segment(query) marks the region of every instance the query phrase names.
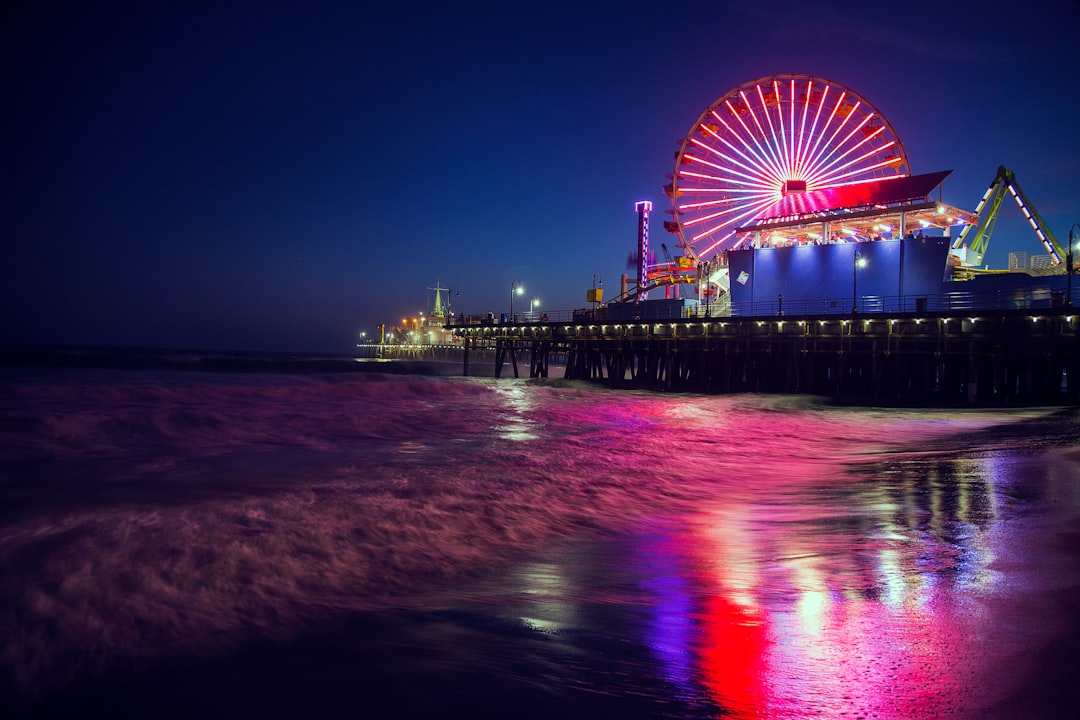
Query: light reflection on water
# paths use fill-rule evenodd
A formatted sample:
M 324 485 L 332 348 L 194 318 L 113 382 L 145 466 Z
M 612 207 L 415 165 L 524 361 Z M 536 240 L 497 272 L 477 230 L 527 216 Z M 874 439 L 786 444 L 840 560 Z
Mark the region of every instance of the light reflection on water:
M 0 490 L 5 510 L 0 530 L 0 635 L 6 637 L 0 667 L 9 685 L 49 690 L 133 658 L 226 654 L 250 637 L 290 638 L 347 613 L 441 607 L 504 614 L 551 643 L 560 660 L 547 670 L 558 686 L 595 693 L 628 693 L 739 716 L 836 717 L 842 710 L 883 718 L 970 716 L 1007 690 L 993 657 L 1030 658 L 1059 620 L 1041 599 L 1055 581 L 1034 564 L 1033 527 L 1079 508 L 1076 465 L 1060 452 L 1076 422 L 1037 410 L 1000 412 L 895 412 L 823 408 L 806 399 L 675 396 L 607 392 L 576 386 L 401 378 L 310 378 L 77 374 L 17 379 L 0 388 L 8 402 L 0 412 Z M 590 653 L 573 643 L 583 632 L 607 637 L 616 653 Z M 627 642 L 644 649 L 647 660 L 629 659 Z M 659 678 L 661 689 L 641 690 L 644 678 Z M 1034 629 L 1026 612 L 1043 612 Z
M 774 517 L 766 504 L 710 511 L 694 518 L 666 551 L 685 555 L 677 564 L 694 568 L 687 583 L 663 587 L 655 628 L 667 624 L 662 608 L 691 607 L 697 631 L 686 643 L 695 657 L 690 672 L 684 660 L 664 669 L 678 685 L 701 684 L 720 707 L 739 717 L 835 717 L 843 711 L 886 718 L 941 717 L 969 699 L 970 680 L 957 674 L 976 671 L 980 661 L 965 640 L 984 618 L 962 603 L 966 589 L 992 593 L 994 574 L 987 568 L 993 555 L 983 530 L 995 522 L 993 516 L 980 517 L 981 526 L 946 543 L 931 531 L 956 521 L 941 509 L 950 503 L 931 496 L 926 516 L 914 505 L 906 518 L 896 504 L 879 502 L 879 487 L 832 509 L 812 503 L 813 488 L 807 488 L 784 513 Z M 674 655 L 667 647 L 656 655 L 661 662 Z M 942 494 L 944 486 L 929 484 L 927 492 Z

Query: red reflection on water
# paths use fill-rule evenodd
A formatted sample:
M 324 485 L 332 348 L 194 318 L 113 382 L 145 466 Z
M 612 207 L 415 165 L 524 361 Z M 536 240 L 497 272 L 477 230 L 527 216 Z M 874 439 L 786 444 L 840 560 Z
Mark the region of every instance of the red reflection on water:
M 975 689 L 987 661 L 979 649 L 987 618 L 969 593 L 986 591 L 992 578 L 985 568 L 995 554 L 988 548 L 988 534 L 977 526 L 957 522 L 963 506 L 944 497 L 952 483 L 929 489 L 933 502 L 904 510 L 872 493 L 843 509 L 830 509 L 827 501 L 812 502 L 813 492 L 786 487 L 790 501 L 781 511 L 775 503 L 730 503 L 691 520 L 690 527 L 660 541 L 672 567 L 686 568 L 682 581 L 656 584 L 658 614 L 680 606 L 692 612 L 698 632 L 687 636 L 695 681 L 724 712 L 736 717 L 838 717 L 845 713 L 892 720 L 958 716 L 984 701 L 988 688 Z M 670 649 L 658 657 L 668 678 L 686 677 L 686 669 L 667 665 L 679 654 Z M 861 519 L 839 532 L 840 523 L 854 511 Z M 927 530 L 936 526 L 964 530 L 944 536 Z
M 701 616 L 702 630 L 701 644 L 698 649 L 703 683 L 719 705 L 737 712 L 746 712 L 766 706 L 765 688 L 767 673 L 766 652 L 769 644 L 766 624 L 767 616 L 758 608 L 743 605 L 723 596 L 712 596 L 705 601 Z

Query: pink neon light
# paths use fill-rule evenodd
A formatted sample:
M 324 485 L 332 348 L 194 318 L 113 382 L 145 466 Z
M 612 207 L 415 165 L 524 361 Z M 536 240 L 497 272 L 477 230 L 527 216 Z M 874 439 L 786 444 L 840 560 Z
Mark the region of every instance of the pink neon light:
M 747 203 L 737 208 L 734 208 L 723 213 L 716 213 L 708 219 L 714 219 L 724 215 L 729 215 L 745 208 L 750 208 L 745 212 L 734 216 L 721 223 L 694 236 L 693 240 L 696 241 L 711 234 L 716 231 L 729 227 L 753 215 L 762 209 L 770 205 L 775 201 L 771 197 L 755 204 Z
M 822 166 L 819 170 L 819 177 L 824 178 L 829 178 L 834 174 L 845 169 L 855 163 L 875 154 L 877 154 L 895 145 L 895 141 L 890 141 L 877 147 L 873 148 L 865 154 L 836 168 L 832 167 L 877 135 L 866 138 L 853 146 L 843 153 L 837 155 L 826 165 Z M 828 182 L 824 179 L 819 182 Z
M 895 160 L 888 159 L 870 166 L 857 168 L 856 170 L 847 173 L 830 175 L 828 180 L 833 181 L 857 175 L 865 175 L 879 168 L 894 164 Z M 892 146 L 895 142 L 891 142 L 879 148 L 872 149 L 863 155 L 852 160 L 834 171 L 837 172 L 879 153 L 880 151 Z
M 740 211 L 748 207 L 755 208 L 751 212 L 761 209 L 770 205 L 776 200 L 772 197 L 768 197 L 757 203 L 750 202 L 746 202 L 736 207 L 719 211 L 707 216 L 690 220 L 683 223 L 684 227 L 691 227 L 710 220 L 716 220 Z M 714 229 L 724 228 L 733 221 L 729 221 L 718 225 Z M 747 214 L 736 216 L 736 219 L 740 219 Z
M 841 153 L 835 154 L 830 162 L 818 168 L 818 183 L 827 185 L 833 177 L 842 170 L 868 157 L 881 152 L 894 145 L 895 141 L 888 142 L 873 149 L 868 153 L 838 167 L 832 167 L 864 145 L 872 141 L 884 132 L 885 128 L 881 126 L 875 132 L 859 141 L 851 147 Z M 844 142 L 854 134 L 850 132 L 848 137 L 837 146 L 836 151 L 840 148 Z
M 765 146 L 766 150 L 770 156 L 773 166 L 777 169 L 778 173 L 782 175 L 782 166 L 775 152 L 775 146 L 768 143 L 768 135 L 761 124 L 759 119 L 750 102 L 746 99 L 745 92 L 741 92 L 745 104 L 754 122 L 760 133 L 761 139 L 765 141 Z M 758 95 L 761 96 L 760 87 L 757 87 Z M 766 112 L 766 117 L 768 120 L 768 115 Z M 762 104 L 764 102 L 762 97 Z
M 757 93 L 762 103 L 762 112 L 767 122 L 769 129 L 772 141 L 770 146 L 774 153 L 781 170 L 781 175 L 783 172 L 784 162 L 779 152 L 778 145 L 779 145 L 776 134 L 775 128 L 772 121 L 772 117 L 765 101 L 763 92 L 760 85 L 757 86 Z
M 689 139 L 692 143 L 717 155 L 722 158 L 747 170 L 752 172 L 756 169 L 737 161 L 730 157 L 725 155 L 718 150 L 710 146 L 702 140 L 696 137 Z M 718 138 L 749 162 L 753 161 L 740 152 L 732 145 L 722 138 Z M 719 166 L 713 165 L 712 166 L 722 170 Z M 765 180 L 764 176 L 762 179 Z
M 708 110 L 685 141 L 676 171 L 674 201 L 676 197 L 696 198 L 695 202 L 673 202 L 674 212 L 680 228 L 699 230 L 690 238 L 683 236 L 684 247 L 706 240 L 710 244 L 698 255 L 714 251 L 732 237 L 731 229 L 780 198 L 782 189 L 788 180 L 804 181 L 808 191 L 862 182 L 892 170 L 897 177 L 904 158 L 897 154 L 880 162 L 874 159 L 899 143 L 889 139 L 887 123 L 874 124 L 879 116 L 875 109 L 853 94 L 814 79 L 776 76 L 765 82 L 741 87 Z M 689 153 L 688 146 L 701 150 Z
M 813 80 L 809 80 L 805 91 L 805 99 L 801 116 L 798 145 L 795 155 L 794 179 L 803 179 L 803 153 L 805 148 L 803 144 L 806 137 L 806 122 L 810 101 L 812 94 Z M 794 80 L 792 91 L 794 97 Z
M 766 151 L 740 116 L 735 111 L 729 100 L 726 103 L 729 109 L 737 119 L 757 148 L 759 152 L 754 152 L 745 139 L 741 136 L 722 119 L 714 110 L 712 114 L 727 127 L 729 131 L 739 139 L 743 144 L 758 160 L 761 164 L 763 169 L 771 169 L 775 177 L 779 178 L 783 174 L 777 166 L 765 157 Z
M 828 146 L 839 131 L 839 127 L 834 131 L 832 136 L 825 142 L 825 146 L 823 149 L 822 144 L 829 127 L 846 97 L 846 92 L 841 92 L 826 122 L 817 138 L 809 157 L 808 164 L 813 167 L 817 164 L 819 156 Z
M 756 186 L 764 188 L 770 188 L 775 187 L 776 183 L 767 178 L 757 175 L 749 175 L 739 171 L 730 166 L 726 168 L 715 164 L 704 161 L 697 161 L 712 168 L 753 181 Z M 722 182 L 730 178 L 720 177 L 708 174 L 700 173 L 695 172 L 686 168 L 681 168 L 678 174 L 682 177 L 695 177 L 715 180 L 718 182 Z M 754 172 L 754 169 L 747 166 L 729 157 L 721 155 L 722 158 L 728 160 L 730 164 Z
M 783 160 L 783 166 L 786 174 L 790 173 L 791 162 L 787 152 L 788 139 L 785 132 L 783 112 L 783 103 L 781 94 L 779 88 L 778 82 L 774 79 L 773 84 L 773 93 L 776 103 L 776 111 L 778 120 L 777 124 L 780 130 L 779 150 Z
M 815 163 L 822 163 L 826 162 L 826 157 L 830 157 L 838 151 L 845 141 L 844 139 L 836 143 L 836 137 L 844 128 L 854 115 L 860 104 L 857 102 L 853 108 L 849 110 L 835 129 L 832 134 L 814 158 Z

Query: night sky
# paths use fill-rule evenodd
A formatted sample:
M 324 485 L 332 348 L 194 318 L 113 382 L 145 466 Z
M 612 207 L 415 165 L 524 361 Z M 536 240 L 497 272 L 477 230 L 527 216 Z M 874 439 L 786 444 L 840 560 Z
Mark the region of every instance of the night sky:
M 454 288 L 454 312 L 507 312 L 511 283 L 518 282 L 549 311 L 580 308 L 597 272 L 612 295 L 635 247 L 635 200 L 653 200 L 653 246 L 676 241 L 659 227 L 669 202 L 662 191 L 679 143 L 701 111 L 738 84 L 773 73 L 810 73 L 847 85 L 879 108 L 902 138 L 914 173 L 953 169 L 944 186 L 944 201 L 973 211 L 1000 164 L 1010 168 L 1063 245 L 1080 215 L 1080 63 L 1076 0 L 994 7 L 983 3 L 919 3 L 716 2 L 379 3 L 364 10 L 356 3 L 59 3 L 14 1 L 0 9 L 3 174 L 0 342 L 328 352 L 350 352 L 361 333 L 428 308 L 436 280 Z M 1014 205 L 1005 206 L 986 257 L 991 267 L 1004 267 L 1010 250 L 1044 251 Z

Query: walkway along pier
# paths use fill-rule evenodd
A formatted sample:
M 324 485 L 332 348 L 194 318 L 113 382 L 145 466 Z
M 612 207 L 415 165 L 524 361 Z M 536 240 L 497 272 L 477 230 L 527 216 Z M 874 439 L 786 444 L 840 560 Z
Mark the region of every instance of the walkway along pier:
M 469 354 L 494 351 L 497 379 L 508 366 L 514 377 L 548 377 L 555 357 L 563 361 L 565 379 L 590 381 L 613 387 L 708 393 L 797 393 L 830 396 L 846 402 L 886 405 L 1051 405 L 1080 403 L 1080 313 L 1069 307 L 1038 309 L 1006 309 L 970 314 L 951 312 L 694 318 L 622 323 L 576 322 L 458 325 L 449 328 L 464 340 L 464 374 L 469 375 Z

